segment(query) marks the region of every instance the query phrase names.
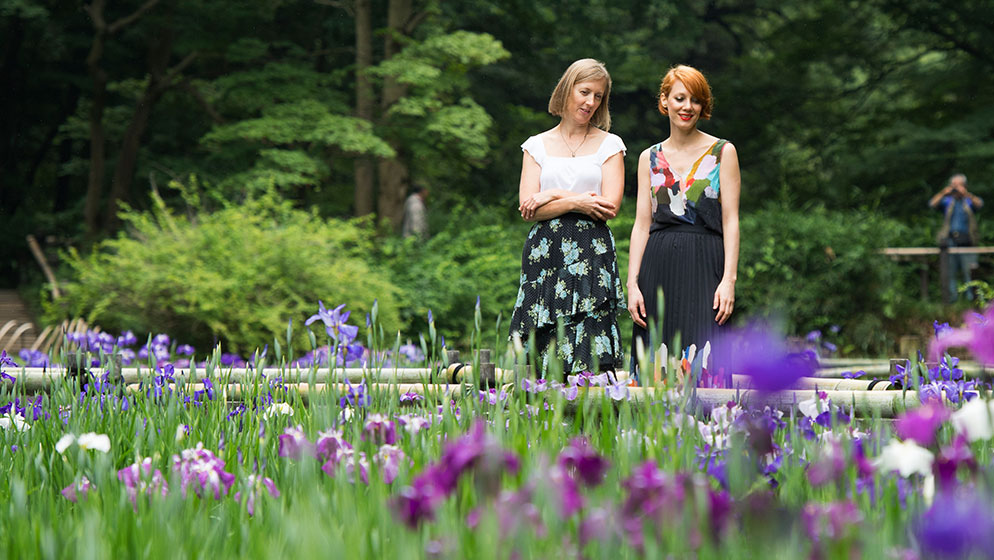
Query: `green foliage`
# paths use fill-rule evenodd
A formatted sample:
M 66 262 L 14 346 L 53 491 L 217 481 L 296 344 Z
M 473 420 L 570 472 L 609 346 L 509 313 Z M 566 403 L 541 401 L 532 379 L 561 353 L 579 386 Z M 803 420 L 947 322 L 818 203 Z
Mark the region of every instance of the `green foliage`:
M 378 298 L 380 320 L 387 330 L 399 327 L 399 290 L 369 257 L 372 252 L 371 225 L 362 221 L 323 220 L 314 214 L 293 209 L 270 194 L 191 219 L 175 215 L 156 197 L 157 207 L 151 212 L 125 211 L 122 216 L 132 232 L 99 244 L 90 256 L 71 252 L 67 259 L 77 278 L 65 287 L 63 313 L 84 317 L 108 330 L 132 329 L 138 332 L 165 332 L 203 348 L 220 339 L 228 350 L 247 352 L 271 343 L 274 337 L 284 340 L 288 321 L 294 320 L 297 348 L 309 347 L 301 321 L 315 312 L 320 299 L 329 307 L 344 303 L 356 319 L 352 323 L 363 326 L 362 318 Z M 326 339 L 323 332 L 315 326 L 319 341 Z
M 407 335 L 427 331 L 427 311 L 431 309 L 439 333 L 446 337 L 450 348 L 467 348 L 474 328 L 474 308 L 479 295 L 484 339 L 489 341 L 498 315 L 502 317 L 502 331 L 505 335 L 519 283 L 521 252 L 529 225 L 519 220 L 511 223 L 495 208 L 460 205 L 450 211 L 444 229 L 423 243 L 412 239 L 395 239 L 384 247 L 384 255 L 390 262 L 394 282 L 403 289 L 408 304 L 402 311 L 402 320 L 408 326 Z
M 908 235 L 907 228 L 898 222 L 869 212 L 828 210 L 820 206 L 799 209 L 772 207 L 759 212 L 743 214 L 741 225 L 741 245 L 736 306 L 739 317 L 760 316 L 775 317 L 784 321 L 788 332 L 801 333 L 834 325 L 841 326 L 840 336 L 846 341 L 843 351 L 883 352 L 896 337 L 891 324 L 909 312 L 916 276 L 877 252 L 879 248 L 898 245 Z

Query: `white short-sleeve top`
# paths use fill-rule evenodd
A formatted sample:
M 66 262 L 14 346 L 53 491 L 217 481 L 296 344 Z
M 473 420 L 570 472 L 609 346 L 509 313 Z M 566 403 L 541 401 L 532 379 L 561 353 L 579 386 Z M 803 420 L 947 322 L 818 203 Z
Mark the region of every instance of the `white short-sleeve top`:
M 601 196 L 602 165 L 609 158 L 619 152 L 626 153 L 627 149 L 620 137 L 608 132 L 595 153 L 575 157 L 563 156 L 551 156 L 546 153 L 545 146 L 540 135 L 531 136 L 521 146 L 522 150 L 528 152 L 541 167 L 540 182 L 540 191 L 559 189 L 579 193 L 592 192 Z

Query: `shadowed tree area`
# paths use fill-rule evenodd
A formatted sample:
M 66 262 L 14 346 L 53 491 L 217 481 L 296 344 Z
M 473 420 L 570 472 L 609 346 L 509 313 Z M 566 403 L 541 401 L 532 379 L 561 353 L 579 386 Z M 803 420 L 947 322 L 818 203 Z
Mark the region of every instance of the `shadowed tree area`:
M 84 254 L 103 240 L 136 234 L 135 217 L 164 203 L 194 227 L 212 213 L 274 198 L 322 220 L 343 220 L 378 240 L 349 258 L 364 258 L 399 287 L 397 326 L 417 332 L 427 307 L 469 316 L 475 295 L 483 293 L 487 320 L 509 314 L 524 227 L 515 213 L 521 141 L 557 122 L 545 112 L 549 94 L 564 67 L 577 58 L 592 57 L 605 61 L 615 82 L 610 101 L 614 131 L 628 144 L 626 206 L 612 226 L 624 252 L 633 214 L 636 154 L 669 133 L 654 104 L 659 78 L 672 64 L 688 63 L 705 71 L 716 94 L 715 117 L 701 128 L 735 143 L 742 163 L 743 201 L 744 228 L 741 295 L 745 308 L 761 313 L 776 308 L 797 331 L 849 320 L 852 332 L 874 332 L 874 316 L 897 322 L 918 297 L 914 268 L 877 270 L 871 249 L 887 244 L 930 245 L 939 220 L 924 204 L 954 171 L 967 174 L 973 192 L 994 201 L 994 7 L 982 0 L 947 2 L 880 0 L 845 2 L 823 0 L 663 1 L 593 0 L 582 5 L 559 1 L 314 0 L 59 2 L 48 0 L 9 0 L 0 4 L 0 104 L 0 166 L 0 284 L 37 295 L 41 274 L 24 240 L 29 233 L 44 241 L 54 262 L 57 250 L 72 247 Z M 774 286 L 824 283 L 821 274 L 839 277 L 832 287 L 875 290 L 858 310 L 820 311 L 818 301 L 783 303 Z M 422 247 L 396 239 L 405 196 L 414 184 L 429 186 L 432 241 Z M 803 271 L 775 254 L 799 231 L 816 239 L 793 239 L 810 256 Z M 93 302 L 44 302 L 50 318 L 73 312 L 101 319 Z M 60 279 L 83 278 L 86 259 L 61 259 Z M 851 236 L 819 229 L 842 219 L 865 222 Z M 981 236 L 990 243 L 994 220 L 980 215 Z M 440 326 L 456 337 L 469 320 Z M 869 287 L 854 275 L 868 266 Z M 128 326 L 128 313 L 115 313 L 117 325 Z M 316 267 L 334 266 L 334 254 Z M 798 300 L 820 297 L 802 290 Z

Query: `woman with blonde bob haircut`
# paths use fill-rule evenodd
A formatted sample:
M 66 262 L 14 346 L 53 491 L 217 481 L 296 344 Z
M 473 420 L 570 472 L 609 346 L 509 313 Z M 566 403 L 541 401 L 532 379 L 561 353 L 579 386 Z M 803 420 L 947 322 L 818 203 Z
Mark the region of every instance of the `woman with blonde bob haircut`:
M 610 121 L 608 106 L 611 78 L 603 64 L 593 59 L 581 59 L 570 65 L 561 77 L 549 100 L 549 112 L 561 119 L 555 127 L 531 137 L 522 144 L 523 158 L 519 189 L 519 211 L 524 220 L 534 222 L 524 246 L 519 291 L 511 321 L 510 336 L 527 343 L 534 337 L 534 350 L 539 355 L 541 372 L 548 372 L 553 347 L 566 373 L 600 370 L 614 370 L 622 365 L 621 341 L 615 315 L 626 306 L 617 265 L 614 238 L 606 222 L 618 213 L 624 189 L 624 144 L 619 137 L 608 132 Z M 564 338 L 557 339 L 558 326 L 563 326 Z
M 634 369 L 639 347 L 650 357 L 663 342 L 673 351 L 678 332 L 681 350 L 692 345 L 705 354 L 706 345 L 716 346 L 734 307 L 739 251 L 739 217 L 740 175 L 737 153 L 733 144 L 699 130 L 700 119 L 710 119 L 713 107 L 711 89 L 705 77 L 694 67 L 679 65 L 670 69 L 661 81 L 658 110 L 668 118 L 670 133 L 667 139 L 644 150 L 639 157 L 636 220 L 632 231 L 627 285 L 629 294 L 628 309 L 635 324 L 631 349 Z M 728 380 L 715 373 L 698 382 L 705 386 L 725 386 Z M 649 324 L 657 324 L 661 318 L 661 329 L 656 339 L 650 340 Z M 665 298 L 662 317 L 657 317 L 658 295 Z

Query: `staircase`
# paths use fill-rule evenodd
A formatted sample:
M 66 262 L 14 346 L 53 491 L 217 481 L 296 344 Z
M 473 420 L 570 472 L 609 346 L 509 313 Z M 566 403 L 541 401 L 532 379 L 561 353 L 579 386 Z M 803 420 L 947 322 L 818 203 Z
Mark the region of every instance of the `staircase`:
M 0 290 L 0 350 L 6 350 L 8 355 L 17 356 L 19 351 L 23 348 L 31 348 L 38 336 L 38 331 L 35 327 L 33 318 L 16 290 Z

